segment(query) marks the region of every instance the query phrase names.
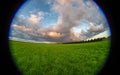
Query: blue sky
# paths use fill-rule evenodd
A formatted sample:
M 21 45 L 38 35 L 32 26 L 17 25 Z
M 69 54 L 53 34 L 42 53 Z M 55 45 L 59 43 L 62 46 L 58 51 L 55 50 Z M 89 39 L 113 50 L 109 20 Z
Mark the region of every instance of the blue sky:
M 29 0 L 25 2 L 21 7 L 19 11 L 23 14 L 28 15 L 26 14 L 30 13 L 31 10 L 33 12 L 36 13 L 39 11 L 48 12 L 52 11 L 50 9 L 51 6 L 47 4 L 47 1 L 45 0 Z
M 23 15 L 27 17 L 29 17 L 31 13 L 34 14 L 39 14 L 37 13 L 41 11 L 45 13 L 44 16 L 44 20 L 42 21 L 44 25 L 55 24 L 53 23 L 57 22 L 58 16 L 59 15 L 51 10 L 51 5 L 47 3 L 49 2 L 46 0 L 29 0 L 27 1 L 21 6 L 16 15 L 17 16 Z
M 60 42 L 64 42 L 84 40 L 94 36 L 105 31 L 109 30 L 108 24 L 109 25 L 103 12 L 92 0 L 54 0 L 28 0 L 21 6 L 15 15 L 15 17 L 11 25 L 11 30 L 10 37 L 14 37 L 22 39 L 26 39 L 30 40 L 41 41 Z M 21 34 L 24 37 L 20 37 Z

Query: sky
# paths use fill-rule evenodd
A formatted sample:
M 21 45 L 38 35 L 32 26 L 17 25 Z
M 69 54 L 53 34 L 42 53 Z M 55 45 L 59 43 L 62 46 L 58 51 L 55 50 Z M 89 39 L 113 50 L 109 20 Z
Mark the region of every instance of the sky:
M 43 42 L 71 42 L 85 40 L 95 36 L 101 33 L 106 32 L 105 35 L 109 35 L 111 34 L 110 31 L 109 24 L 103 12 L 97 4 L 92 0 L 28 0 L 19 8 L 15 15 L 13 20 L 11 24 L 10 33 L 10 39 L 18 38 L 16 39 L 18 40 L 23 39 L 27 41 L 28 40 Z

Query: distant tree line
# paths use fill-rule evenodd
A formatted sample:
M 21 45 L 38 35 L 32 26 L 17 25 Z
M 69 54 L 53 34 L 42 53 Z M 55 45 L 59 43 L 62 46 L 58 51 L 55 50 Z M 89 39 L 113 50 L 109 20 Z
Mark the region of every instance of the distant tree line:
M 103 37 L 101 38 L 97 38 L 93 39 L 85 40 L 74 42 L 67 42 L 63 44 L 67 44 L 78 43 L 82 43 L 93 42 L 102 41 L 103 40 L 110 39 L 110 37 L 105 38 L 107 37 Z

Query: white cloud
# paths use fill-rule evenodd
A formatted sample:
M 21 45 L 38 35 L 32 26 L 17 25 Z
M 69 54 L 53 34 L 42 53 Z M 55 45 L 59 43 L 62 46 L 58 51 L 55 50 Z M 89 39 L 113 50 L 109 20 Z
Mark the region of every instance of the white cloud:
M 55 32 L 48 32 L 48 36 L 49 36 L 53 38 L 59 38 L 63 35 L 62 34 Z
M 28 28 L 22 25 L 18 25 L 14 24 L 13 27 L 18 30 L 25 32 L 31 32 L 32 30 L 32 28 Z
M 86 39 L 89 40 L 99 38 L 101 38 L 106 37 L 106 38 L 110 36 L 110 32 L 111 31 L 108 30 L 104 31 L 94 36 L 91 36 L 93 37 Z
M 32 14 L 31 12 L 29 19 L 34 25 L 38 25 L 39 22 L 42 18 L 43 20 L 44 13 L 42 12 L 38 12 L 38 14 Z
M 38 24 L 39 19 L 38 18 L 36 15 L 32 14 L 31 13 L 29 20 L 33 22 L 35 25 Z
M 89 23 L 90 29 L 90 30 L 94 32 L 101 31 L 104 29 L 103 26 L 99 25 L 93 25 L 95 24 L 91 22 Z
M 103 31 L 104 31 L 105 27 L 102 25 L 105 21 L 103 17 L 100 16 L 104 16 L 102 14 L 98 14 L 98 7 L 91 1 L 90 0 L 85 4 L 83 0 L 54 0 L 53 3 L 52 8 L 51 8 L 53 12 L 55 12 L 59 14 L 58 20 L 56 24 L 52 26 L 48 26 L 45 28 L 39 27 L 40 24 L 39 23 L 43 18 L 44 20 L 44 15 L 50 13 L 46 13 L 41 11 L 36 14 L 30 13 L 30 16 L 28 17 L 28 21 L 26 17 L 22 16 L 20 17 L 26 18 L 26 22 L 30 22 L 29 23 L 24 23 L 24 25 L 19 24 L 13 25 L 13 27 L 22 32 L 24 32 L 31 35 L 36 35 L 40 38 L 42 38 L 48 41 L 59 42 L 64 42 L 77 41 L 86 39 L 95 35 Z M 79 26 L 80 24 L 81 26 L 80 21 L 84 19 L 89 22 L 88 26 L 89 26 L 87 30 L 81 29 L 81 31 L 79 32 L 75 32 L 74 33 L 73 28 Z M 52 0 L 49 0 L 49 4 L 52 4 Z M 89 5 L 89 8 L 86 7 L 88 7 Z M 99 23 L 101 24 L 96 24 Z M 27 26 L 25 25 L 27 24 Z M 87 6 L 86 5 L 87 3 Z
M 88 19 L 85 17 L 89 17 L 90 16 L 92 12 L 96 11 L 97 9 L 96 7 L 92 7 L 92 3 L 90 2 L 88 2 L 89 6 L 91 6 L 91 8 L 88 8 L 86 11 L 86 8 L 84 4 L 83 0 L 55 0 L 54 5 L 53 4 L 52 8 L 55 12 L 59 13 L 60 16 L 59 17 L 56 25 L 51 29 L 51 27 L 48 27 L 46 30 L 45 28 L 46 32 L 53 32 L 63 34 L 61 35 L 64 35 L 59 38 L 61 39 L 62 39 L 62 41 L 62 42 L 73 41 L 80 39 L 87 38 L 86 34 L 82 33 L 79 33 L 79 34 L 71 30 L 73 29 L 73 28 L 81 24 L 79 24 L 80 20 L 84 19 L 82 18 Z M 102 29 L 98 26 L 92 25 L 90 25 L 90 29 L 93 31 L 95 31 L 96 30 L 96 31 Z M 46 39 L 49 39 L 50 37 L 50 39 L 54 37 L 50 36 Z M 59 40 L 59 39 L 57 40 L 55 39 L 54 41 L 59 41 Z M 49 35 L 50 34 L 46 35 L 45 36 L 45 37 Z M 61 42 L 61 41 L 60 39 L 60 42 Z M 88 14 L 90 15 L 87 15 Z M 81 35 L 83 36 L 80 36 Z M 96 29 L 97 28 L 97 30 Z

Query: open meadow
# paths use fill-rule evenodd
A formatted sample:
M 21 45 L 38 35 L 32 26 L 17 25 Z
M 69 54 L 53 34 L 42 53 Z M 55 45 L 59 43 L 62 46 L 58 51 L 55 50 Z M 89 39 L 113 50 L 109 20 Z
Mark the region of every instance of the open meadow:
M 10 41 L 10 46 L 12 55 L 14 60 L 16 64 L 20 70 L 24 75 L 96 75 L 104 65 L 105 62 L 109 53 L 110 41 L 108 40 L 103 40 L 105 41 L 92 42 L 88 43 L 66 44 L 50 44 L 34 43 L 22 42 L 14 41 Z

